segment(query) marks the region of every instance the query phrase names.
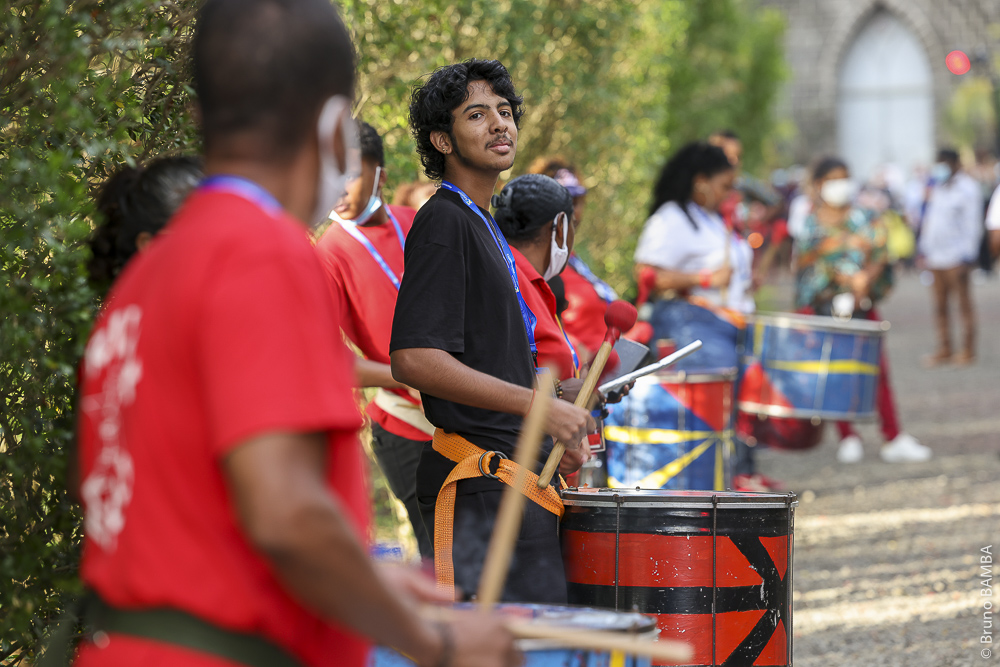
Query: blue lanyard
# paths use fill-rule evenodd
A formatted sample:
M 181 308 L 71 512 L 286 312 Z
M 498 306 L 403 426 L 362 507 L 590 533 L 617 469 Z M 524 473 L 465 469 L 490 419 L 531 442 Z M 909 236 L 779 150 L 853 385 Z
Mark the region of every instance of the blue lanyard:
M 357 225 L 348 220 L 337 220 L 343 229 L 361 244 L 378 264 L 392 283 L 397 292 L 400 287 L 400 278 L 397 277 L 384 258 L 368 238 L 359 230 Z M 405 249 L 405 238 L 400 225 L 388 207 L 386 205 L 386 212 L 395 229 L 400 245 L 401 249 Z
M 527 305 L 520 291 L 515 265 L 515 261 L 505 238 L 492 221 L 492 216 L 488 219 L 469 197 L 460 189 L 447 181 L 442 181 L 442 187 L 459 195 L 464 203 L 483 220 L 490 232 L 505 261 L 519 304 L 523 321 L 531 350 L 533 363 L 537 363 L 537 348 L 535 340 L 534 331 L 537 323 L 537 319 Z
M 238 176 L 221 174 L 204 178 L 197 188 L 199 192 L 222 192 L 239 196 L 256 205 L 271 216 L 277 216 L 282 213 L 283 208 L 276 198 L 259 185 L 243 177 Z
M 578 355 L 567 334 L 561 320 L 557 314 L 556 320 L 572 355 L 574 367 L 574 377 L 579 377 L 580 363 Z
M 583 261 L 574 254 L 572 254 L 569 259 L 570 266 L 593 287 L 598 296 L 604 300 L 607 305 L 618 299 L 616 292 L 607 284 L 596 276 Z

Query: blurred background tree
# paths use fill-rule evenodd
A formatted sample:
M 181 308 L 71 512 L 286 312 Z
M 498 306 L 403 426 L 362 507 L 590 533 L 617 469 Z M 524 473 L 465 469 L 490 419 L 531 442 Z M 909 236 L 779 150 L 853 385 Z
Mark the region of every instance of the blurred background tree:
M 535 156 L 560 154 L 576 166 L 590 191 L 583 231 L 576 248 L 599 274 L 622 292 L 631 285 L 632 252 L 647 211 L 654 176 L 673 148 L 722 128 L 734 128 L 744 140 L 747 170 L 759 169 L 774 128 L 772 105 L 785 73 L 783 45 L 784 18 L 778 11 L 758 9 L 752 0 L 707 0 L 699 3 L 680 0 L 551 0 L 482 0 L 385 3 L 377 0 L 345 0 L 343 8 L 360 50 L 359 114 L 384 134 L 390 171 L 390 186 L 422 177 L 406 121 L 408 97 L 414 82 L 437 67 L 469 57 L 496 58 L 506 64 L 526 102 L 515 166 L 503 180 L 525 172 Z
M 84 275 L 92 189 L 120 164 L 171 150 L 195 147 L 184 46 L 197 2 L 7 0 L 0 43 L 0 284 L 0 434 L 0 664 L 16 664 L 34 655 L 46 624 L 57 614 L 65 595 L 75 592 L 81 517 L 65 491 L 67 453 L 75 427 L 72 406 L 76 367 L 98 302 Z
M 35 655 L 40 637 L 67 595 L 78 591 L 79 514 L 65 491 L 66 451 L 72 441 L 74 372 L 98 303 L 84 276 L 93 189 L 120 165 L 169 152 L 198 150 L 186 56 L 197 0 L 7 0 L 0 42 L 0 269 L 5 288 L 0 291 L 0 611 L 0 663 L 16 664 Z M 515 168 L 505 178 L 524 172 L 537 155 L 560 154 L 576 165 L 590 193 L 579 252 L 620 291 L 630 287 L 633 245 L 645 218 L 653 177 L 673 148 L 728 126 L 743 135 L 748 169 L 756 169 L 773 130 L 771 105 L 782 76 L 782 18 L 748 0 L 476 0 L 343 0 L 341 5 L 359 50 L 359 115 L 384 133 L 392 185 L 419 178 L 419 163 L 406 124 L 409 93 L 414 82 L 439 66 L 471 57 L 498 58 L 508 66 L 527 103 Z

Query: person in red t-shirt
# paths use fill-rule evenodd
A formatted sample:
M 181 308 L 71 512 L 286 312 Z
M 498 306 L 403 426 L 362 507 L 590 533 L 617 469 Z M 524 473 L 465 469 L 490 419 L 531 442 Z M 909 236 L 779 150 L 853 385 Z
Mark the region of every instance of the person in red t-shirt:
M 200 103 L 207 178 L 171 222 L 171 229 L 128 265 L 109 296 L 87 345 L 81 368 L 78 493 L 84 508 L 82 579 L 89 590 L 88 631 L 74 662 L 79 667 L 123 665 L 221 667 L 244 665 L 364 665 L 367 653 L 363 636 L 405 652 L 422 665 L 512 665 L 519 660 L 510 635 L 499 620 L 479 614 L 460 614 L 438 625 L 415 613 L 418 602 L 436 599 L 431 582 L 410 570 L 376 570 L 362 547 L 369 512 L 362 455 L 355 435 L 361 420 L 353 401 L 353 363 L 345 347 L 331 344 L 340 318 L 303 222 L 323 220 L 341 193 L 349 154 L 353 50 L 345 27 L 327 0 L 209 0 L 202 7 L 194 40 L 195 85 Z
M 522 293 L 529 308 L 536 317 L 535 336 L 538 366 L 552 369 L 556 380 L 563 381 L 579 377 L 580 363 L 575 349 L 564 332 L 556 310 L 556 297 L 546 282 L 564 270 L 575 239 L 572 200 L 565 188 L 545 175 L 529 174 L 512 179 L 494 199 L 494 218 L 510 245 L 515 262 L 519 283 L 524 286 Z
M 418 394 L 392 378 L 389 362 L 389 342 L 398 288 L 403 269 L 404 242 L 416 211 L 407 207 L 385 205 L 381 197 L 386 175 L 382 140 L 372 126 L 362 122 L 358 125 L 361 150 L 361 171 L 359 176 L 348 183 L 346 194 L 330 216 L 333 222 L 320 238 L 317 247 L 333 289 L 342 306 L 340 329 L 365 357 L 357 359 L 356 370 L 361 387 L 380 388 L 366 410 L 371 419 L 373 451 L 392 491 L 406 508 L 423 559 L 433 559 L 433 550 L 428 533 L 422 522 L 416 500 L 416 470 L 422 448 L 431 439 L 433 428 L 423 415 Z
M 578 353 L 566 333 L 558 315 L 556 298 L 547 281 L 564 270 L 575 239 L 572 200 L 565 187 L 545 175 L 529 174 L 512 179 L 493 200 L 495 221 L 509 243 L 514 260 L 519 284 L 526 304 L 536 319 L 534 334 L 537 350 L 537 366 L 550 368 L 556 381 L 556 396 L 574 402 L 582 385 Z M 566 451 L 559 468 L 565 475 L 574 472 L 590 457 L 588 448 Z
M 553 283 L 561 281 L 567 305 L 561 314 L 562 323 L 571 341 L 584 364 L 593 358 L 604 339 L 606 331 L 603 318 L 608 305 L 619 297 L 612 288 L 596 276 L 583 260 L 573 253 L 572 249 L 566 268 L 557 276 L 552 279 Z M 528 172 L 549 176 L 566 189 L 572 198 L 574 226 L 577 230 L 581 224 L 587 190 L 581 183 L 573 167 L 560 156 L 538 158 L 532 164 Z

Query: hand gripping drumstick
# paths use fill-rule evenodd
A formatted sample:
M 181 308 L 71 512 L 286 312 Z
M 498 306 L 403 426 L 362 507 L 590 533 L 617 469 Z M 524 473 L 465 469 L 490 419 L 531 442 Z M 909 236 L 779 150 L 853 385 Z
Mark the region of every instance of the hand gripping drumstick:
M 690 664 L 693 654 L 693 648 L 689 644 L 672 640 L 658 639 L 651 641 L 630 634 L 543 623 L 533 623 L 512 618 L 505 626 L 516 639 L 532 639 L 541 640 L 555 647 L 573 648 L 609 652 L 620 652 L 628 655 L 647 656 L 661 664 Z M 455 611 L 449 608 L 425 605 L 420 608 L 420 615 L 433 622 L 447 622 L 455 617 Z
M 544 434 L 543 430 L 550 403 L 553 384 L 550 372 L 545 370 L 538 374 L 535 398 L 532 407 L 526 416 L 513 457 L 518 466 L 513 485 L 505 486 L 495 526 L 485 559 L 478 592 L 478 600 L 483 610 L 490 610 L 500 598 L 509 570 L 510 559 L 521 525 L 526 497 L 519 489 L 525 484 L 527 475 L 536 461 Z
M 604 318 L 608 328 L 607 333 L 588 372 L 587 376 L 574 404 L 578 407 L 589 407 L 591 398 L 614 346 L 623 331 L 627 331 L 633 327 L 637 319 L 636 307 L 627 302 L 618 300 L 611 303 L 606 310 Z M 548 486 L 565 451 L 565 444 L 556 441 L 539 477 L 538 486 L 542 488 Z

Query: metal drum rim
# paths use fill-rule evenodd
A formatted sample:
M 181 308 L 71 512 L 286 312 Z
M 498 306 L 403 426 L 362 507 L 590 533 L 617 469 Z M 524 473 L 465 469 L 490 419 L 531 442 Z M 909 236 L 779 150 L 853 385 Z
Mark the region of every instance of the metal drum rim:
M 635 494 L 633 488 L 609 488 L 596 491 L 584 491 L 568 489 L 561 493 L 563 504 L 567 506 L 596 507 L 613 507 L 626 506 L 639 508 L 666 507 L 689 509 L 700 509 L 715 507 L 733 509 L 774 509 L 793 508 L 798 505 L 797 495 L 791 492 L 783 493 L 765 492 L 767 493 L 718 491 L 696 491 L 699 495 L 687 495 L 692 491 L 676 492 L 671 495 L 652 496 L 648 494 Z M 640 491 L 665 491 L 661 489 L 640 489 Z M 615 500 L 615 495 L 622 500 Z M 737 493 L 741 495 L 727 495 Z
M 748 316 L 748 323 L 760 323 L 781 328 L 793 328 L 800 327 L 815 331 L 821 331 L 835 333 L 866 333 L 876 335 L 880 337 L 890 329 L 890 322 L 883 320 L 879 321 L 848 319 L 850 320 L 839 320 L 832 317 L 791 313 L 762 312 Z

